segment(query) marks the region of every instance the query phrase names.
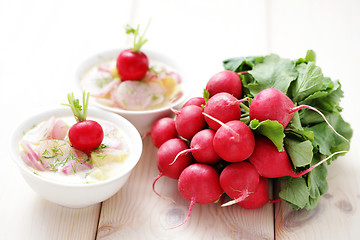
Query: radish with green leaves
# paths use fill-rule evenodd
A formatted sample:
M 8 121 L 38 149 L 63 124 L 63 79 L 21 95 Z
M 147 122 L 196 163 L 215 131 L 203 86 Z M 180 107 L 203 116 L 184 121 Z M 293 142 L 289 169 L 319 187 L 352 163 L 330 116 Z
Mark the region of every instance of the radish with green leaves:
M 83 106 L 80 105 L 78 99 L 75 99 L 73 94 L 68 94 L 68 100 L 69 104 L 64 105 L 71 107 L 73 113 L 77 123 L 73 125 L 70 129 L 68 134 L 69 136 L 69 140 L 74 148 L 81 151 L 85 152 L 88 154 L 93 150 L 98 148 L 101 144 L 104 137 L 104 133 L 102 128 L 100 124 L 93 120 L 86 120 L 87 114 L 89 97 L 89 93 L 87 94 L 83 93 Z
M 337 154 L 348 152 L 346 151 L 342 151 L 336 152 L 332 154 L 328 157 L 321 160 L 321 161 L 305 170 L 300 172 L 294 172 L 292 164 L 290 159 L 286 151 L 279 151 L 277 147 L 273 143 L 270 139 L 260 135 L 255 137 L 255 148 L 249 160 L 255 167 L 261 176 L 269 178 L 277 178 L 286 176 L 290 176 L 295 178 L 300 177 L 308 173 L 315 168 L 326 161 L 330 158 Z
M 119 55 L 117 59 L 116 67 L 119 75 L 123 81 L 129 80 L 133 80 L 137 81 L 143 79 L 149 69 L 149 61 L 147 56 L 139 49 L 148 41 L 144 37 L 149 24 L 145 30 L 144 34 L 140 36 L 139 33 L 139 24 L 136 29 L 133 28 L 128 25 L 126 27 L 126 34 L 134 34 L 134 46 L 130 49 L 123 50 Z

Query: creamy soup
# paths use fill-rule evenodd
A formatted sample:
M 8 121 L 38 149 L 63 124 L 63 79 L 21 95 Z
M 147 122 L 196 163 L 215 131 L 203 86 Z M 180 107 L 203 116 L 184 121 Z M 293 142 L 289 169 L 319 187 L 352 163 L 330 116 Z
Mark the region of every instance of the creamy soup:
M 151 110 L 167 106 L 181 96 L 181 77 L 171 67 L 159 62 L 151 61 L 151 66 L 144 79 L 137 81 L 121 81 L 116 69 L 116 59 L 109 59 L 93 66 L 85 72 L 81 78 L 81 85 L 83 89 L 91 93 L 91 95 L 98 103 L 106 106 L 135 111 L 142 110 Z
M 25 164 L 30 168 L 33 173 L 46 178 L 66 183 L 90 183 L 97 182 L 109 179 L 119 174 L 122 170 L 127 162 L 129 151 L 123 131 L 114 124 L 100 119 L 94 119 L 101 125 L 104 132 L 104 138 L 99 148 L 87 154 L 72 147 L 68 137 L 68 131 L 75 122 L 74 118 L 57 118 L 53 117 L 48 120 L 41 122 L 26 132 L 19 143 L 20 153 Z

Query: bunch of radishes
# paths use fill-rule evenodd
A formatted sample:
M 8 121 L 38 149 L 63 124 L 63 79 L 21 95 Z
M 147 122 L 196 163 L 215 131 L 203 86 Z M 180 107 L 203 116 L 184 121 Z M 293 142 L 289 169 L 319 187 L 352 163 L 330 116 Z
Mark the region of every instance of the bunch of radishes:
M 284 177 L 300 178 L 337 154 L 343 154 L 348 151 L 342 150 L 335 152 L 300 171 L 296 171 L 283 144 L 284 133 L 285 129 L 293 118 L 294 114 L 301 109 L 311 109 L 321 116 L 331 130 L 345 141 L 350 142 L 335 130 L 327 120 L 323 113 L 313 107 L 306 105 L 295 106 L 293 101 L 283 92 L 275 88 L 266 88 L 260 91 L 253 97 L 250 93 L 244 98 L 241 76 L 250 72 L 246 71 L 238 72 L 225 70 L 214 75 L 208 82 L 204 91 L 204 97 L 194 97 L 187 101 L 180 110 L 172 109 L 176 115 L 174 119 L 170 118 L 162 118 L 155 123 L 150 132 L 153 144 L 158 148 L 157 157 L 157 165 L 160 173 L 153 183 L 153 191 L 161 197 L 164 197 L 155 190 L 155 183 L 160 177 L 165 176 L 178 180 L 178 190 L 183 197 L 191 202 L 188 216 L 182 224 L 186 222 L 195 203 L 206 204 L 217 202 L 224 193 L 233 200 L 221 205 L 224 206 L 237 204 L 244 208 L 251 209 L 260 208 L 266 204 L 281 199 L 269 200 L 269 179 Z M 310 131 L 298 131 L 293 130 L 292 134 L 302 135 L 302 137 L 311 139 Z M 309 140 L 300 143 L 304 145 L 308 144 Z M 307 161 L 312 162 L 312 154 Z

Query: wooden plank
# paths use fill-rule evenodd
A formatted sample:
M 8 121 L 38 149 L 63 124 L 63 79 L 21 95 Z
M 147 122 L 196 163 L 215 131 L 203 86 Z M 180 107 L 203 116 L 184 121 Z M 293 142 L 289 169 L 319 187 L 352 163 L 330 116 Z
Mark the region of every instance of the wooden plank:
M 269 47 L 271 51 L 285 57 L 293 59 L 304 56 L 307 49 L 313 49 L 317 54 L 317 63 L 322 69 L 324 74 L 334 79 L 340 79 L 345 96 L 340 105 L 344 108 L 342 116 L 352 125 L 354 132 L 350 151 L 345 157 L 340 157 L 328 167 L 328 177 L 329 189 L 315 209 L 311 211 L 294 211 L 287 203 L 280 203 L 276 205 L 275 216 L 275 239 L 357 239 L 360 234 L 359 228 L 360 222 L 359 200 L 360 192 L 359 178 L 356 173 L 360 171 L 360 165 L 357 160 L 360 156 L 357 147 L 360 143 L 359 128 L 355 120 L 359 117 L 359 112 L 352 109 L 353 102 L 358 100 L 356 90 L 359 85 L 357 78 L 357 67 L 360 63 L 359 59 L 360 47 L 356 42 L 360 41 L 360 32 L 357 27 L 360 22 L 360 18 L 357 12 L 360 6 L 358 1 L 304 1 L 298 2 L 281 0 L 270 2 L 268 11 L 270 32 Z
M 158 239 L 164 239 L 170 237 L 178 239 L 205 239 L 209 238 L 224 239 L 243 238 L 272 239 L 273 235 L 273 206 L 270 204 L 263 208 L 258 210 L 245 210 L 236 205 L 229 207 L 221 208 L 219 203 L 206 205 L 195 205 L 190 220 L 184 225 L 175 229 L 168 229 L 179 224 L 184 220 L 187 214 L 189 205 L 189 201 L 183 199 L 177 189 L 177 181 L 164 177 L 159 180 L 156 185 L 156 189 L 161 195 L 169 197 L 175 200 L 176 204 L 158 197 L 152 190 L 151 184 L 158 173 L 155 160 L 157 150 L 152 144 L 150 138 L 144 140 L 144 153 L 140 161 L 128 182 L 120 192 L 110 199 L 103 203 L 99 222 L 98 239 L 130 239 L 135 238 Z
M 87 56 L 110 48 L 127 41 L 123 27 L 119 25 L 119 31 L 113 27 L 120 22 L 126 22 L 130 17 L 132 1 L 105 1 L 100 3 L 89 1 L 45 1 L 38 0 L 30 2 L 20 1 L 1 1 L 1 26 L 6 26 L 2 32 L 0 64 L 1 93 L 0 144 L 3 148 L 0 171 L 0 184 L 1 188 L 0 201 L 1 218 L 0 223 L 1 239 L 94 239 L 97 231 L 97 227 L 100 211 L 100 204 L 82 209 L 72 209 L 62 207 L 44 200 L 33 192 L 23 179 L 15 165 L 8 154 L 7 148 L 12 128 L 16 127 L 18 123 L 31 114 L 44 109 L 57 107 L 66 102 L 66 93 L 73 91 L 77 91 L 74 79 L 74 72 L 81 62 Z

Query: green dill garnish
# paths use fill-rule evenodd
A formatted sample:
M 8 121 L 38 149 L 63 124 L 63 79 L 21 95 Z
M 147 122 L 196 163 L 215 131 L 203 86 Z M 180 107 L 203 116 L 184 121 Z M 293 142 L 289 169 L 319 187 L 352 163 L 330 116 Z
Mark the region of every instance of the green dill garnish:
M 96 79 L 96 84 L 99 88 L 103 88 L 104 86 L 108 84 L 112 81 L 113 81 L 113 78 L 111 77 L 104 77 L 102 78 Z

